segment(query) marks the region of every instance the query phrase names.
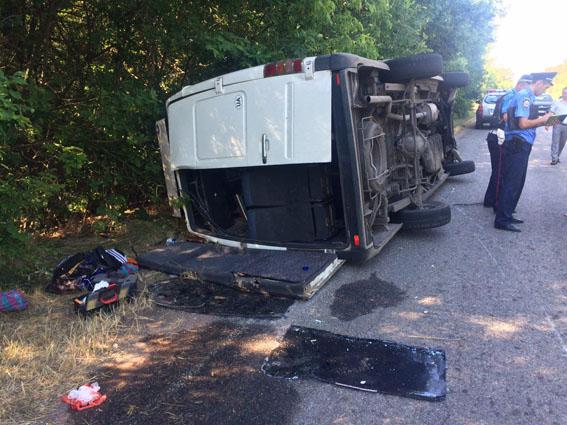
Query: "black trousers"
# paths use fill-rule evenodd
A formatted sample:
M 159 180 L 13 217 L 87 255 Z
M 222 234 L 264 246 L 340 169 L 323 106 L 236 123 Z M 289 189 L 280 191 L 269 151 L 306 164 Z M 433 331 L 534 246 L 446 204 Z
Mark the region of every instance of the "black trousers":
M 485 207 L 492 207 L 496 209 L 499 193 L 501 189 L 502 175 L 501 168 L 503 157 L 503 148 L 499 145 L 495 134 L 489 134 L 487 138 L 487 144 L 490 155 L 491 163 L 491 174 L 487 189 L 486 190 L 483 203 Z
M 502 187 L 497 206 L 495 221 L 495 225 L 503 225 L 510 224 L 512 220 L 512 214 L 516 207 L 521 195 L 525 182 L 529 158 L 533 146 L 520 137 L 515 137 L 511 140 L 504 141 L 503 148 L 504 148 L 502 166 Z

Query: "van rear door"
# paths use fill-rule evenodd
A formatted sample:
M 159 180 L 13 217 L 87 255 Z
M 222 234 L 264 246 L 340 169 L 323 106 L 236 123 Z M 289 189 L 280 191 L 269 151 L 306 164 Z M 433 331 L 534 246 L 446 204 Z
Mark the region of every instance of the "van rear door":
M 182 242 L 156 249 L 136 256 L 140 266 L 165 273 L 193 278 L 247 292 L 254 292 L 300 299 L 309 299 L 334 275 L 345 262 L 330 253 L 286 250 L 240 249 L 210 243 Z
M 233 81 L 227 76 L 216 79 L 214 87 L 197 93 L 184 96 L 176 96 L 169 101 L 167 107 L 168 125 L 171 154 L 171 163 L 174 170 L 186 168 L 198 169 L 331 162 L 331 71 L 320 71 L 308 74 L 304 72 L 242 81 Z M 229 85 L 222 85 L 224 81 L 231 81 Z

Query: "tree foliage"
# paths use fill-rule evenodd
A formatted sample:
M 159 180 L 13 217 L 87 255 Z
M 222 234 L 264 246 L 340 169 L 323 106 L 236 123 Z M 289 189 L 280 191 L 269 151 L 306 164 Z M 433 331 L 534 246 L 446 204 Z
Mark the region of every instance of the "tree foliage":
M 560 65 L 551 67 L 546 71 L 554 71 L 558 73 L 554 79 L 554 86 L 550 88 L 547 92 L 552 95 L 553 98 L 556 99 L 562 95 L 562 90 L 567 87 L 567 58 Z
M 419 2 L 424 8 L 427 15 L 427 24 L 424 30 L 424 37 L 429 48 L 443 55 L 446 71 L 465 70 L 470 74 L 471 84 L 460 92 L 455 109 L 458 114 L 465 114 L 469 107 L 471 99 L 478 98 L 480 86 L 484 75 L 484 58 L 488 43 L 493 41 L 494 25 L 494 18 L 501 13 L 500 4 L 492 0 L 420 0 Z
M 490 89 L 511 89 L 515 84 L 513 72 L 510 68 L 501 67 L 495 64 L 493 60 L 488 59 L 485 63 L 484 68 L 484 74 L 482 79 L 481 90 L 484 92 Z
M 22 233 L 61 222 L 74 215 L 96 213 L 119 216 L 124 207 L 140 207 L 164 200 L 160 160 L 154 138 L 154 121 L 164 116 L 164 100 L 183 86 L 231 71 L 279 59 L 343 51 L 374 58 L 387 58 L 429 51 L 442 52 L 448 68 L 469 70 L 474 81 L 467 94 L 469 98 L 476 97 L 483 70 L 482 55 L 492 34 L 492 19 L 496 13 L 495 0 L 155 0 L 0 0 L 0 187 L 0 246 L 22 237 Z

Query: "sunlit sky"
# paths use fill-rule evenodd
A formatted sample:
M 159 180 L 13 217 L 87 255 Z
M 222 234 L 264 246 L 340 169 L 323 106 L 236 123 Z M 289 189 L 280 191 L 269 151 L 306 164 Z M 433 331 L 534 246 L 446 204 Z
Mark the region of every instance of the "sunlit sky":
M 490 56 L 497 66 L 511 69 L 515 78 L 524 73 L 543 71 L 547 67 L 561 64 L 567 57 L 567 0 L 501 0 L 506 10 L 506 15 L 498 21 L 498 25 L 495 36 L 495 42 L 491 49 Z

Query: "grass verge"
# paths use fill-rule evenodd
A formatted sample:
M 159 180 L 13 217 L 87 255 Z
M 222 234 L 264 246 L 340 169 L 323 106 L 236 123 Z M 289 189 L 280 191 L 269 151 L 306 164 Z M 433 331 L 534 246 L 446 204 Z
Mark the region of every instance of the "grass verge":
M 58 398 L 74 387 L 98 379 L 89 372 L 112 360 L 112 356 L 120 352 L 121 347 L 144 333 L 141 323 L 153 306 L 143 292 L 131 302 L 122 304 L 113 310 L 99 313 L 83 318 L 73 313 L 71 296 L 60 297 L 48 295 L 37 289 L 29 294 L 30 308 L 23 312 L 4 315 L 0 323 L 0 386 L 4 392 L 0 400 L 0 422 L 6 425 L 42 423 L 53 417 L 55 411 L 63 409 Z
M 129 255 L 142 252 L 170 237 L 184 238 L 185 232 L 182 221 L 168 218 L 162 218 L 155 220 L 128 220 L 107 237 L 70 231 L 60 232 L 35 237 L 30 245 L 35 259 L 34 267 L 24 272 L 16 270 L 9 281 L 0 279 L 0 288 L 16 287 L 24 290 L 29 303 L 28 310 L 16 313 L 0 314 L 0 386 L 2 393 L 0 400 L 0 424 L 5 425 L 63 423 L 55 418 L 67 409 L 58 398 L 74 387 L 98 379 L 90 373 L 120 354 L 122 347 L 144 335 L 142 323 L 151 312 L 152 306 L 142 290 L 133 302 L 122 304 L 112 311 L 97 313 L 84 319 L 73 312 L 72 295 L 60 296 L 43 293 L 43 287 L 50 280 L 53 269 L 61 258 L 79 252 L 91 250 L 97 246 L 114 247 L 124 250 Z M 139 281 L 139 288 L 145 284 Z

